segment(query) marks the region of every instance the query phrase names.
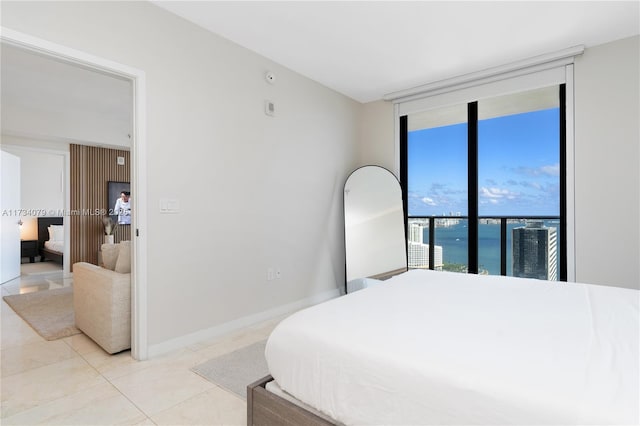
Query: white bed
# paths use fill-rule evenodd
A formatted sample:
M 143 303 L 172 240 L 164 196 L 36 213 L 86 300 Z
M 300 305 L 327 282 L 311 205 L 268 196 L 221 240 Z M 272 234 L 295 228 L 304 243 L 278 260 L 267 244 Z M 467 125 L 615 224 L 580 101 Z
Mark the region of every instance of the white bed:
M 64 241 L 54 241 L 48 240 L 50 241 L 46 241 L 45 240 L 44 247 L 50 250 L 51 251 L 62 253 L 64 252 Z
M 38 217 L 37 221 L 38 225 L 38 251 L 41 258 L 40 261 L 50 260 L 63 264 L 64 242 L 64 232 L 63 217 Z
M 283 390 L 339 423 L 352 424 L 639 424 L 639 291 L 602 286 L 415 270 L 395 277 L 383 283 L 301 311 L 282 321 L 271 334 L 265 349 L 270 373 Z

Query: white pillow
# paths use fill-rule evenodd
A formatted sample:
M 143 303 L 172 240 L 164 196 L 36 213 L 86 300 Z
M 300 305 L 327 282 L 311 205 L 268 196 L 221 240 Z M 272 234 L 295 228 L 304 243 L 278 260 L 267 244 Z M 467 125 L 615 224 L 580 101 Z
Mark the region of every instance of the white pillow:
M 120 245 L 118 244 L 102 244 L 101 248 L 103 264 L 106 269 L 115 270 L 115 268 L 118 257 Z
M 120 246 L 117 259 L 114 270 L 119 273 L 131 273 L 131 241 L 121 241 L 119 245 Z
M 52 241 L 59 242 L 63 242 L 64 240 L 64 229 L 63 225 L 52 225 L 50 226 L 49 227 L 49 236 L 50 236 L 49 240 Z

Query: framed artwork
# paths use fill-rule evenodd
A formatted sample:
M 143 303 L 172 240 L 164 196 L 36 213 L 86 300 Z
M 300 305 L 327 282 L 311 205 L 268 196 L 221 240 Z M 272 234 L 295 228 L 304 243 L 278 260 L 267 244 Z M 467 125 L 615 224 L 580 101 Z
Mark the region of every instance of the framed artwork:
M 128 225 L 131 223 L 130 192 L 130 182 L 123 182 L 109 181 L 107 192 L 108 196 L 107 205 L 107 211 L 112 220 L 120 225 Z

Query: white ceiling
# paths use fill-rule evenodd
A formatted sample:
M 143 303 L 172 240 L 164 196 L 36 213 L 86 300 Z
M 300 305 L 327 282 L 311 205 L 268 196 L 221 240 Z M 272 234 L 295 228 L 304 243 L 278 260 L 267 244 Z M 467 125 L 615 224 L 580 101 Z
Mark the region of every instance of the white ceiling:
M 352 98 L 364 102 L 381 99 L 385 94 L 581 44 L 588 47 L 640 33 L 640 1 L 620 2 L 547 2 L 430 2 L 308 1 L 286 2 L 153 1 L 158 5 Z M 8 46 L 3 43 L 1 63 L 2 133 L 8 135 L 55 139 L 107 146 L 128 146 L 131 123 L 132 88 L 131 82 Z
M 131 81 L 66 62 L 3 43 L 1 47 L 0 65 L 1 85 L 1 109 L 2 135 L 44 140 L 57 140 L 102 146 L 129 147 L 132 122 L 133 91 Z
M 563 49 L 577 45 L 594 46 L 640 33 L 640 2 L 588 1 L 505 1 L 495 2 L 473 1 L 300 1 L 286 2 L 258 1 L 173 1 L 154 0 L 155 4 L 316 81 L 361 102 L 381 99 L 385 94 Z

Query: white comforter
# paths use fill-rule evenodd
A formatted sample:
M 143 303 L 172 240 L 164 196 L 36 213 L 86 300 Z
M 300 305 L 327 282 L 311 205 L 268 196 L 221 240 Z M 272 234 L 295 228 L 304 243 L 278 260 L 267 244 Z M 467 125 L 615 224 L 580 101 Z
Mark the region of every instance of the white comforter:
M 282 389 L 341 423 L 352 424 L 639 424 L 639 291 L 601 286 L 414 270 L 375 286 L 301 311 L 282 321 L 269 338 L 266 353 L 269 370 Z
M 57 252 L 63 253 L 64 251 L 64 241 L 53 241 L 49 240 L 51 241 L 45 241 L 44 246 L 48 249 Z

